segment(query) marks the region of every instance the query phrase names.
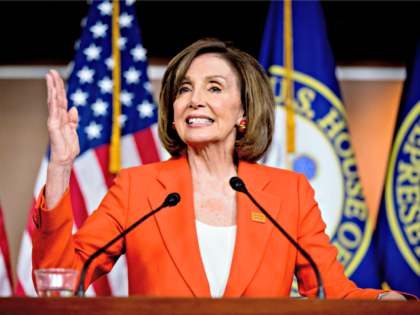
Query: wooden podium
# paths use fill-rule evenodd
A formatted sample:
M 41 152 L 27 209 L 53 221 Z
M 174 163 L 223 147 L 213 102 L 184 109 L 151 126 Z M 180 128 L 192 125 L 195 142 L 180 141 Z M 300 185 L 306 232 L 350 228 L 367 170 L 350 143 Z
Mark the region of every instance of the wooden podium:
M 359 300 L 316 300 L 270 299 L 250 298 L 228 299 L 188 298 L 168 298 L 142 297 L 121 298 L 109 297 L 85 298 L 34 298 L 22 297 L 0 298 L 0 315 L 7 315 L 35 315 L 39 314 L 58 315 L 76 314 L 105 315 L 158 314 L 162 315 L 171 314 L 302 314 L 347 314 L 351 315 L 366 314 L 396 314 L 401 315 L 420 314 L 420 302 L 416 301 L 398 302 L 391 301 Z

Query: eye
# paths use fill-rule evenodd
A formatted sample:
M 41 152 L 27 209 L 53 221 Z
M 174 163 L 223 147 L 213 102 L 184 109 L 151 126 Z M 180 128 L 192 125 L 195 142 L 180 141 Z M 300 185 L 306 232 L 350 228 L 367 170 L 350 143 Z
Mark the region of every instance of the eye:
M 179 93 L 179 94 L 183 94 L 183 93 L 191 91 L 188 87 L 184 86 L 180 88 Z
M 216 86 L 212 86 L 210 89 L 211 92 L 216 92 L 216 93 L 221 91 L 221 89 L 220 88 Z

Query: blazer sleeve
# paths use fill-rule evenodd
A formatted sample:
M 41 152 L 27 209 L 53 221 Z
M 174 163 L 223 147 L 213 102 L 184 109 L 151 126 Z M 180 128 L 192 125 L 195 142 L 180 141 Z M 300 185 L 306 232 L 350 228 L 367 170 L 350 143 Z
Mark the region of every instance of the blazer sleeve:
M 314 198 L 314 191 L 303 174 L 299 174 L 298 183 L 299 214 L 297 234 L 297 240 L 299 245 L 308 252 L 319 269 L 324 285 L 326 296 L 328 298 L 363 298 L 374 299 L 381 293 L 386 291 L 370 289 L 360 289 L 344 275 L 344 268 L 342 264 L 338 262 L 336 258 L 338 251 L 336 247 L 330 244 L 328 235 L 324 231 L 327 225 L 323 222 L 318 205 Z M 318 285 L 315 273 L 310 264 L 300 253 L 298 253 L 296 274 L 298 279 L 298 285 L 300 294 L 308 297 L 316 297 Z
M 32 257 L 33 270 L 45 268 L 68 268 L 78 270 L 79 276 L 85 262 L 95 251 L 106 244 L 125 230 L 129 193 L 129 172 L 122 169 L 119 175 L 99 206 L 86 220 L 81 228 L 73 236 L 73 215 L 69 188 L 54 208 L 47 210 L 44 195 L 45 186 L 41 191 L 35 208 L 36 216 L 35 220 L 36 224 L 32 237 L 33 246 Z M 121 255 L 125 253 L 124 238 L 109 247 L 103 254 L 93 260 L 87 271 L 84 285 L 85 291 L 90 284 L 102 275 L 108 273 Z M 35 275 L 32 274 L 34 284 L 36 288 Z

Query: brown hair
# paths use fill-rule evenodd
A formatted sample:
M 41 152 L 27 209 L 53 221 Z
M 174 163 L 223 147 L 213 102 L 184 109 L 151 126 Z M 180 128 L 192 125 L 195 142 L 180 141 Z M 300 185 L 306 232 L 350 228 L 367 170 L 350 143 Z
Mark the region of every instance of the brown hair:
M 225 42 L 215 39 L 201 39 L 186 48 L 172 59 L 163 77 L 160 95 L 160 102 L 158 114 L 158 127 L 159 137 L 166 150 L 173 156 L 179 156 L 181 151 L 186 147 L 185 143 L 181 140 L 176 131 L 171 128 L 174 115 L 173 106 L 180 86 L 194 58 L 207 53 L 215 53 L 228 62 L 236 73 L 241 94 L 241 100 L 247 121 L 246 132 L 242 134 L 238 133 L 233 153 L 240 159 L 253 163 L 259 160 L 267 150 L 271 142 L 274 129 L 275 102 L 272 90 L 267 75 L 256 59 L 248 54 L 236 48 L 229 42 Z

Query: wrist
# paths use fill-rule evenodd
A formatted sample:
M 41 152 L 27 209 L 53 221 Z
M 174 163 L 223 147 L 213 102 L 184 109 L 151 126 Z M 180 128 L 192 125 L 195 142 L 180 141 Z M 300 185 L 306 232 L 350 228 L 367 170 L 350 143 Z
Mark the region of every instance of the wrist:
M 52 159 L 50 159 L 48 166 L 48 170 L 52 170 L 64 172 L 69 172 L 71 169 L 73 165 L 74 161 L 74 159 L 69 161 L 59 161 Z
M 48 210 L 53 208 L 63 196 L 68 188 L 70 180 L 71 170 L 71 165 L 64 166 L 59 164 L 49 163 L 47 170 L 47 174 L 45 190 L 45 199 Z

